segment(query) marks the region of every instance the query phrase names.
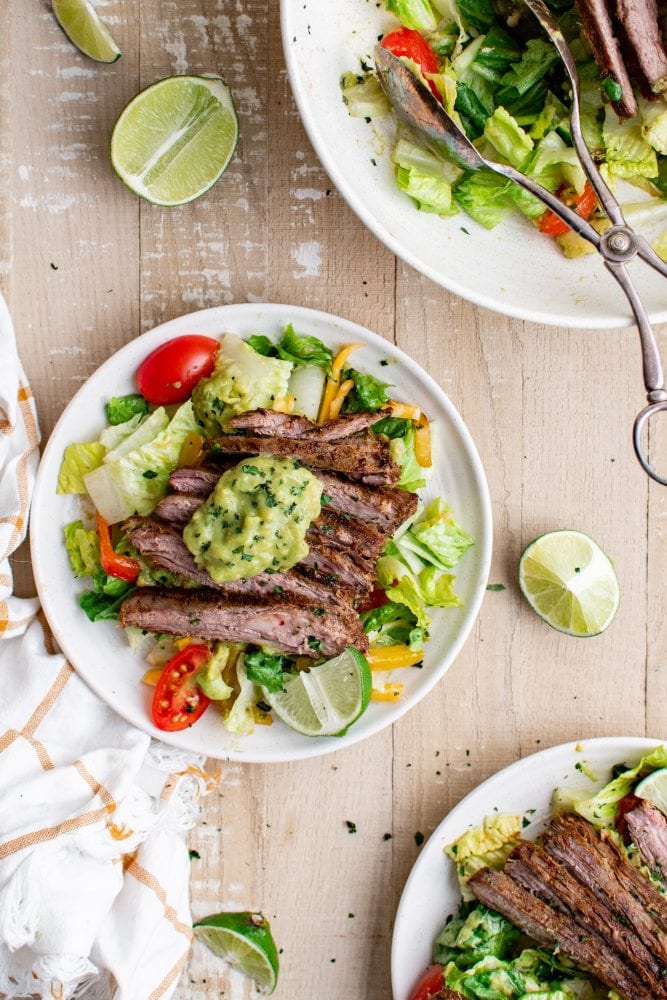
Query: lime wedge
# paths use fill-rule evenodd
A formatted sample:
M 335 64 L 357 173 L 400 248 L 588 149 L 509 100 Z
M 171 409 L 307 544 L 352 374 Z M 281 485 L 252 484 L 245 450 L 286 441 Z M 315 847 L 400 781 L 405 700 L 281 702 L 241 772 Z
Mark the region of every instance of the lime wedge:
M 113 63 L 121 56 L 121 52 L 90 0 L 52 0 L 52 10 L 60 25 L 72 43 L 84 54 L 94 60 L 105 63 Z
M 269 923 L 262 914 L 246 912 L 230 913 L 212 915 L 195 924 L 193 928 L 196 937 L 210 948 L 213 953 L 246 976 L 253 979 L 262 995 L 267 995 L 273 992 L 276 986 L 279 968 L 278 952 L 272 936 Z
M 238 121 L 230 90 L 221 78 L 185 76 L 176 76 L 163 79 L 143 90 L 122 111 L 113 129 L 110 149 L 112 165 L 120 178 L 131 190 L 154 204 L 165 206 L 181 205 L 197 198 L 210 189 L 222 175 L 235 151 L 238 137 Z
M 519 569 L 519 584 L 524 595 L 533 609 L 553 628 L 575 637 L 590 637 L 601 633 L 608 627 L 618 608 L 620 596 L 618 580 L 612 562 L 591 538 L 580 532 L 571 530 L 560 530 L 543 535 L 529 545 L 521 557 Z
M 667 816 L 667 768 L 662 768 L 652 773 L 642 780 L 635 788 L 634 793 L 637 797 L 644 799 L 653 805 Z
M 285 676 L 284 691 L 273 694 L 263 689 L 263 698 L 269 703 L 275 714 L 289 727 L 306 736 L 342 736 L 368 707 L 372 685 L 372 675 L 365 657 L 356 649 L 348 648 L 339 656 L 309 670 Z

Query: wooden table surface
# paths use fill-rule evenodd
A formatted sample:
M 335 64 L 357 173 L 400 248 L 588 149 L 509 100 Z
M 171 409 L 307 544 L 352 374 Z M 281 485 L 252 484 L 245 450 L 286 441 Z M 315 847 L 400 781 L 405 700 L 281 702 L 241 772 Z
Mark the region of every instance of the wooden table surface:
M 117 64 L 100 67 L 76 53 L 55 24 L 45 0 L 5 0 L 0 54 L 2 198 L 0 268 L 46 438 L 66 402 L 102 361 L 137 334 L 184 312 L 229 302 L 274 301 L 317 307 L 363 323 L 403 348 L 440 382 L 468 424 L 485 466 L 493 501 L 495 549 L 491 581 L 508 589 L 487 594 L 477 623 L 459 659 L 436 689 L 400 723 L 358 746 L 312 761 L 271 766 L 225 765 L 220 790 L 207 800 L 202 820 L 193 831 L 192 904 L 196 917 L 223 909 L 261 909 L 271 919 L 283 955 L 278 999 L 381 1000 L 390 996 L 389 961 L 393 915 L 406 877 L 419 852 L 414 834 L 428 836 L 447 811 L 474 785 L 524 754 L 574 738 L 616 734 L 665 736 L 667 661 L 667 491 L 649 484 L 631 453 L 630 424 L 643 398 L 635 331 L 580 331 L 538 326 L 493 315 L 443 291 L 394 258 L 352 215 L 319 165 L 298 119 L 283 62 L 276 0 L 105 0 L 99 4 L 124 52 Z M 115 178 L 106 152 L 110 130 L 123 105 L 142 87 L 165 75 L 188 72 L 221 72 L 234 90 L 242 128 L 238 154 L 220 184 L 199 202 L 165 211 L 140 201 Z M 620 612 L 605 635 L 585 643 L 549 630 L 523 601 L 515 584 L 518 558 L 526 543 L 547 529 L 576 527 L 592 535 L 614 559 L 623 591 Z M 230 979 L 214 958 L 198 945 L 177 989 L 178 1000 L 207 996 L 247 997 L 251 990 Z M 667 468 L 667 432 L 652 444 Z M 21 554 L 19 568 L 26 587 L 28 555 Z

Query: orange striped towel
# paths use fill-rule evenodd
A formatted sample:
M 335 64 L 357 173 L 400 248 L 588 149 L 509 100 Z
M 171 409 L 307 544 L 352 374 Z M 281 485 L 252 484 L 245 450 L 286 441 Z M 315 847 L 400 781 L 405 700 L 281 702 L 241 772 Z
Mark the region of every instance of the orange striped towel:
M 156 743 L 120 718 L 90 691 L 55 647 L 35 601 L 13 598 L 9 558 L 25 536 L 30 498 L 38 459 L 39 431 L 34 403 L 17 355 L 10 317 L 0 295 L 0 805 L 0 995 L 5 997 L 82 998 L 101 1000 L 154 1000 L 171 996 L 188 953 L 192 936 L 188 889 L 190 862 L 182 832 L 194 823 L 207 782 L 203 760 Z

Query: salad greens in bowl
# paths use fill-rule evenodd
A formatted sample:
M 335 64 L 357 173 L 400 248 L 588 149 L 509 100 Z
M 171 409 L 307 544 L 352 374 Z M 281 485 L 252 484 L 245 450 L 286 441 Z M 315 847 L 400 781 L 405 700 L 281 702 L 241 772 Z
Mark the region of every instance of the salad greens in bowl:
M 309 310 L 247 305 L 208 310 L 170 322 L 126 346 L 91 377 L 63 414 L 43 457 L 33 505 L 32 550 L 39 595 L 59 643 L 85 680 L 130 721 L 172 743 L 216 756 L 249 760 L 282 760 L 319 754 L 361 739 L 397 718 L 441 677 L 470 629 L 484 592 L 490 552 L 490 521 L 487 490 L 477 455 L 458 415 L 433 381 L 400 351 L 356 325 Z
M 569 119 L 571 96 L 560 57 L 525 4 L 497 0 L 384 0 L 372 5 L 359 0 L 337 0 L 315 16 L 309 5 L 283 0 L 283 37 L 293 89 L 312 142 L 337 186 L 366 224 L 398 255 L 442 285 L 480 304 L 523 318 L 575 326 L 621 326 L 632 320 L 592 246 L 572 232 L 536 198 L 491 170 L 466 171 L 398 123 L 374 74 L 373 51 L 378 43 L 404 61 L 462 128 L 487 159 L 511 165 L 555 193 L 602 232 L 608 225 L 573 148 Z M 616 44 L 587 12 L 606 7 L 584 0 L 550 0 L 549 4 L 576 58 L 582 89 L 582 123 L 585 140 L 624 208 L 628 223 L 648 237 L 659 254 L 667 255 L 667 73 L 642 64 L 629 52 L 609 54 Z M 635 276 L 653 321 L 667 318 L 662 278 L 639 267 Z

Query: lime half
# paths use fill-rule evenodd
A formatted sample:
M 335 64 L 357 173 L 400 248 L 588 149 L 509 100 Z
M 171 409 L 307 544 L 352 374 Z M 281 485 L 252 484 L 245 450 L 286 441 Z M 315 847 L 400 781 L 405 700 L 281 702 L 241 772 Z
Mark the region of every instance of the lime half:
M 208 191 L 222 175 L 235 151 L 238 137 L 238 121 L 230 90 L 220 77 L 173 76 L 159 81 L 139 93 L 123 110 L 113 129 L 110 149 L 112 165 L 120 178 L 132 191 L 157 205 L 174 206 L 190 202 Z
M 667 768 L 662 768 L 649 775 L 640 782 L 635 788 L 634 793 L 637 797 L 641 798 L 649 802 L 667 816 Z
M 599 546 L 587 535 L 574 530 L 560 530 L 543 535 L 528 545 L 521 558 L 519 569 L 519 584 L 524 595 L 533 609 L 552 627 L 572 636 L 589 637 L 599 634 L 607 628 L 616 613 L 620 598 L 619 583 L 612 563 Z
M 84 54 L 94 60 L 105 63 L 115 62 L 121 56 L 121 52 L 90 0 L 52 0 L 52 10 L 60 25 L 72 43 Z
M 339 656 L 309 670 L 285 676 L 283 692 L 271 693 L 263 689 L 263 696 L 278 717 L 289 727 L 306 736 L 342 736 L 353 723 L 361 716 L 368 706 L 372 687 L 372 674 L 365 657 L 356 649 L 348 648 Z
M 243 974 L 253 979 L 262 995 L 267 995 L 273 992 L 276 986 L 279 968 L 278 952 L 272 936 L 269 923 L 262 914 L 246 912 L 238 913 L 222 913 L 210 916 L 195 924 L 193 929 L 197 938 L 211 949 L 213 953 Z

